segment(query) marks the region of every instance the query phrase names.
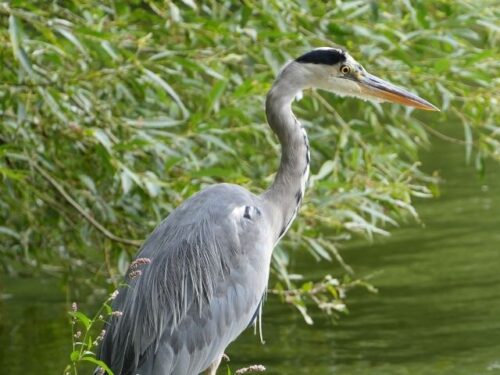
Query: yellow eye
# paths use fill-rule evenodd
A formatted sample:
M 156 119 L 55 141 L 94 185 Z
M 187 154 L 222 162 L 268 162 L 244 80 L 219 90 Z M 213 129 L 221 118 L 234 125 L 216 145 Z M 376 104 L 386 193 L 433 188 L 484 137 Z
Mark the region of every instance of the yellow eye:
M 340 72 L 343 74 L 349 74 L 351 72 L 351 68 L 347 65 L 342 65 L 340 68 Z

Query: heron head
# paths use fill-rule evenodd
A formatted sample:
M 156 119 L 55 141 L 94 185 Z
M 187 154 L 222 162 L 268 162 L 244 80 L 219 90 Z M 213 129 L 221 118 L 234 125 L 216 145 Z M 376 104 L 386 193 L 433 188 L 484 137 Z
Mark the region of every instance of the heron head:
M 323 47 L 311 51 L 297 58 L 293 63 L 297 70 L 294 74 L 301 74 L 307 82 L 308 86 L 326 90 L 342 96 L 346 96 L 357 97 L 366 100 L 381 102 L 393 102 L 420 109 L 432 111 L 440 111 L 434 105 L 402 88 L 396 86 L 369 73 L 355 60 L 346 51 L 336 48 Z

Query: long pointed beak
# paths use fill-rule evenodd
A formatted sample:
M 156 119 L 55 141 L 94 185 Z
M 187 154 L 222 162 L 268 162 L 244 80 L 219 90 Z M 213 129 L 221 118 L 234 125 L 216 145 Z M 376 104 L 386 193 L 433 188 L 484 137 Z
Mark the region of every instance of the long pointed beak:
M 375 76 L 365 72 L 357 75 L 357 81 L 363 94 L 379 100 L 402 104 L 424 110 L 431 111 L 440 111 L 437 107 L 427 101 L 404 89 L 396 86 Z

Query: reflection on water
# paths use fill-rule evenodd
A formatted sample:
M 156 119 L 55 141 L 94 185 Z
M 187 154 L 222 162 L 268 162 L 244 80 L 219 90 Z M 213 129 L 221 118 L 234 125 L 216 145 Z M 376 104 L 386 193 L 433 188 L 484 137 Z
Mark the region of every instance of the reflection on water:
M 68 357 L 71 343 L 68 320 L 65 310 L 64 294 L 58 284 L 41 280 L 33 280 L 18 279 L 14 280 L 0 280 L 0 373 L 8 375 L 27 374 L 61 374 Z
M 360 290 L 351 294 L 348 301 L 351 313 L 334 326 L 325 318 L 317 317 L 315 326 L 306 326 L 298 314 L 290 314 L 290 308 L 271 299 L 265 306 L 264 333 L 266 344 L 262 346 L 251 331 L 245 333 L 228 351 L 233 369 L 248 364 L 262 363 L 268 367 L 268 374 L 446 374 L 455 375 L 500 374 L 500 174 L 497 166 L 491 164 L 485 180 L 481 181 L 470 168 L 463 168 L 463 150 L 455 146 L 435 142 L 432 152 L 427 157 L 429 170 L 439 169 L 446 182 L 442 188 L 442 198 L 421 202 L 417 205 L 426 228 L 415 225 L 397 230 L 392 237 L 370 246 L 365 244 L 353 245 L 344 250 L 344 256 L 360 276 L 378 272 L 371 281 L 380 289 L 379 294 L 373 295 Z M 43 285 L 39 281 L 21 280 L 4 280 L 4 286 L 0 293 L 10 293 L 11 297 L 0 301 L 0 370 L 7 374 L 61 374 L 69 349 L 69 335 L 62 293 L 56 285 Z M 322 271 L 314 264 L 310 271 L 321 275 Z

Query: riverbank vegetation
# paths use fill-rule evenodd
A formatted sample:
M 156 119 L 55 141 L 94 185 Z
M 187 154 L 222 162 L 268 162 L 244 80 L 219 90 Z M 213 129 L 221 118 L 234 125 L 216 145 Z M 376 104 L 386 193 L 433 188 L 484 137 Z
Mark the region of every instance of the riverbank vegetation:
M 311 309 L 334 315 L 346 311 L 345 293 L 357 284 L 369 287 L 342 259 L 342 245 L 356 236 L 369 240 L 386 235 L 401 222 L 419 219 L 412 200 L 438 194 L 438 176 L 422 173 L 417 150 L 428 145 L 433 136 L 464 144 L 464 160 L 484 174 L 486 158 L 500 159 L 500 137 L 498 96 L 499 40 L 499 10 L 494 1 L 338 1 L 334 2 L 276 1 L 181 1 L 52 1 L 16 1 L 0 3 L 0 179 L 0 265 L 6 274 L 53 276 L 87 282 L 91 289 L 99 285 L 111 291 L 120 280 L 143 238 L 182 201 L 209 184 L 223 182 L 238 183 L 257 193 L 269 186 L 278 164 L 279 147 L 264 118 L 264 98 L 281 64 L 317 46 L 340 46 L 346 48 L 369 71 L 417 93 L 442 109 L 440 114 L 414 111 L 395 105 L 366 103 L 321 92 L 307 92 L 294 109 L 311 136 L 312 176 L 299 218 L 274 253 L 270 292 L 299 309 L 308 324 L 313 322 Z M 310 261 L 332 262 L 332 273 L 318 279 L 300 273 L 296 256 L 308 252 Z M 438 125 L 446 121 L 464 129 L 460 140 L 442 133 Z

